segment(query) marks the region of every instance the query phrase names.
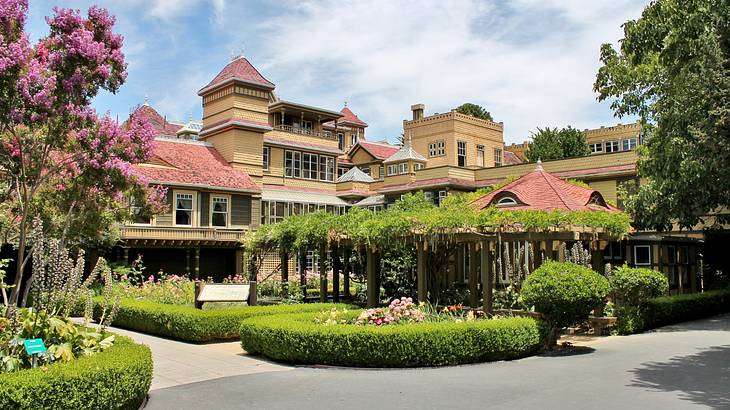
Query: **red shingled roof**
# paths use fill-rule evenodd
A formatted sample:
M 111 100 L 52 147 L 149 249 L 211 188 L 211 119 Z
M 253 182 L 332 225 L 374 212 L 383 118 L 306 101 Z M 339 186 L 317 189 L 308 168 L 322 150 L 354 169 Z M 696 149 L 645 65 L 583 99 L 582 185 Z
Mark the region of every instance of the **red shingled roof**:
M 223 188 L 237 190 L 260 192 L 260 189 L 247 173 L 241 170 L 231 167 L 219 153 L 210 145 L 199 143 L 156 139 L 154 143 L 153 158 L 170 165 L 170 167 L 155 165 L 133 165 L 138 172 L 152 181 L 172 185 L 176 184 Z
M 509 206 L 509 209 L 529 210 L 564 210 L 568 211 L 587 210 L 616 210 L 607 205 L 598 191 L 581 187 L 568 183 L 553 175 L 543 170 L 539 162 L 536 170 L 521 177 L 517 180 L 475 201 L 474 204 L 481 209 L 493 205 L 499 200 L 507 196 L 513 198 L 518 204 Z
M 235 78 L 240 80 L 258 85 L 267 88 L 273 89 L 275 85 L 264 77 L 245 57 L 239 56 L 223 68 L 210 83 L 201 89 L 199 93 L 214 86 Z
M 523 161 L 513 152 L 505 150 L 503 153 L 504 159 L 504 165 L 514 165 L 523 163 Z
M 368 127 L 368 124 L 363 121 L 346 106 L 339 112 L 343 115 L 337 121 L 339 125 L 349 124 L 361 127 Z M 328 121 L 322 125 L 329 126 L 334 126 L 334 121 Z
M 384 160 L 392 155 L 400 149 L 400 147 L 391 145 L 390 144 L 370 142 L 366 141 L 358 141 L 356 145 L 352 147 L 360 146 L 373 156 L 378 159 Z
M 182 125 L 174 124 L 167 122 L 167 120 L 152 107 L 145 103 L 145 104 L 138 107 L 135 112 L 140 114 L 147 119 L 157 132 L 157 135 L 162 135 L 175 136 L 177 131 L 182 127 Z

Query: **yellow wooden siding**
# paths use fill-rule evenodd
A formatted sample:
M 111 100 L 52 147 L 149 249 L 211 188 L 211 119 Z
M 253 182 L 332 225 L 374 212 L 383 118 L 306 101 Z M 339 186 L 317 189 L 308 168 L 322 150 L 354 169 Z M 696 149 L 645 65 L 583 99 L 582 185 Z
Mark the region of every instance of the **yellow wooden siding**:
M 332 139 L 301 134 L 278 130 L 273 130 L 266 133 L 264 136 L 288 141 L 294 141 L 299 143 L 319 145 L 331 149 L 338 150 L 338 143 L 336 139 Z M 316 151 L 316 148 L 312 148 L 311 151 Z
M 590 181 L 589 184 L 592 188 L 600 192 L 603 197 L 606 201 L 610 201 L 614 206 L 617 202 L 617 183 L 616 179 L 609 179 L 607 180 L 602 180 Z

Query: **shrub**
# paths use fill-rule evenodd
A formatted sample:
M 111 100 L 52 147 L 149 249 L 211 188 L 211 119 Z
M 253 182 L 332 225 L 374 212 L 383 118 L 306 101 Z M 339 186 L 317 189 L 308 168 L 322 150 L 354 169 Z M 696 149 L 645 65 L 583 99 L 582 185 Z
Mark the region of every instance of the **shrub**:
M 580 322 L 586 319 L 591 311 L 602 303 L 603 298 L 609 291 L 609 284 L 606 278 L 586 267 L 567 262 L 546 261 L 525 280 L 522 289 L 522 295 L 526 304 L 534 306 L 536 311 L 543 315 L 547 328 L 548 333 L 547 343 L 551 346 L 556 343 L 560 329 Z
M 202 310 L 186 306 L 162 304 L 148 301 L 129 299 L 123 299 L 119 310 L 114 320 L 113 325 L 118 327 L 190 342 L 205 342 L 238 339 L 239 327 L 242 320 L 249 317 L 281 313 L 316 312 L 336 306 L 332 304 L 309 304 L 287 305 L 257 306 L 244 306 L 210 310 Z
M 658 327 L 706 317 L 718 314 L 730 312 L 730 289 L 702 293 L 659 297 L 649 300 L 641 306 L 631 306 L 617 309 L 617 326 L 619 334 L 630 334 Z
M 289 363 L 318 364 L 371 367 L 403 367 L 448 365 L 519 358 L 535 353 L 542 343 L 542 335 L 539 323 L 531 318 L 511 318 L 465 322 L 426 322 L 402 325 L 382 326 L 368 326 L 349 324 L 337 324 L 329 326 L 315 323 L 316 312 L 288 314 L 249 318 L 243 321 L 240 328 L 242 347 L 251 354 L 260 354 L 272 359 Z
M 614 270 L 610 279 L 611 289 L 615 296 L 618 306 L 640 306 L 650 299 L 664 295 L 668 290 L 669 284 L 666 276 L 662 273 L 651 269 L 643 268 L 632 268 L 626 265 Z
M 76 410 L 91 409 L 137 409 L 144 400 L 150 387 L 153 367 L 151 353 L 148 347 L 134 343 L 128 338 L 117 336 L 114 345 L 105 351 L 92 356 L 82 357 L 73 361 L 0 375 L 0 409 L 72 409 Z

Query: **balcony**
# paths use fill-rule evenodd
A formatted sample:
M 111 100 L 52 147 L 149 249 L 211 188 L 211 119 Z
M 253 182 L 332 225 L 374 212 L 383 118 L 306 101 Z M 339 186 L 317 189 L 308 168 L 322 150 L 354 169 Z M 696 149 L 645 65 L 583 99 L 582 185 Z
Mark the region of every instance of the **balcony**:
M 333 140 L 337 140 L 336 136 L 325 133 L 319 132 L 313 131 L 315 130 L 300 127 L 296 127 L 291 125 L 280 124 L 273 127 L 276 130 L 302 135 L 311 136 L 320 138 Z
M 121 229 L 121 239 L 129 246 L 139 245 L 150 246 L 196 246 L 205 245 L 228 246 L 235 246 L 245 237 L 246 229 L 228 229 L 193 227 L 188 228 L 182 227 L 138 226 L 123 226 Z

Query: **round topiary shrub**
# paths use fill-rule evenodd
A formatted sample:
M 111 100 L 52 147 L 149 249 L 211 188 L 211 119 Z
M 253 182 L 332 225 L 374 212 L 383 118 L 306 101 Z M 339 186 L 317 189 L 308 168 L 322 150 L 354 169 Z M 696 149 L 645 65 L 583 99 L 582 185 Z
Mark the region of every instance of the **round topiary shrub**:
M 404 367 L 449 365 L 521 358 L 535 353 L 543 342 L 539 323 L 535 319 L 521 317 L 463 322 L 426 322 L 380 326 L 349 324 L 325 324 L 316 322 L 317 312 L 295 314 L 284 314 L 248 318 L 241 323 L 240 332 L 243 349 L 252 354 L 260 354 L 274 360 L 297 364 L 321 364 L 364 367 Z M 350 316 L 357 316 L 357 311 Z
M 534 306 L 536 311 L 542 314 L 548 335 L 546 342 L 548 347 L 555 345 L 561 329 L 578 323 L 588 318 L 589 313 L 603 302 L 603 298 L 609 293 L 610 288 L 608 280 L 601 275 L 584 266 L 566 262 L 545 261 L 541 266 L 528 276 L 524 283 L 521 291 L 524 302 L 528 305 Z
M 0 374 L 0 409 L 71 409 L 75 410 L 94 409 L 138 409 L 145 399 L 151 385 L 153 365 L 150 349 L 146 346 L 134 343 L 131 339 L 117 335 L 113 346 L 102 352 L 89 356 L 80 357 L 68 362 L 13 372 Z
M 668 280 L 663 273 L 651 269 L 643 268 L 632 268 L 625 265 L 614 270 L 610 278 L 611 290 L 615 298 L 615 303 L 619 306 L 640 306 L 646 303 L 649 299 L 661 296 L 667 293 L 669 285 Z

